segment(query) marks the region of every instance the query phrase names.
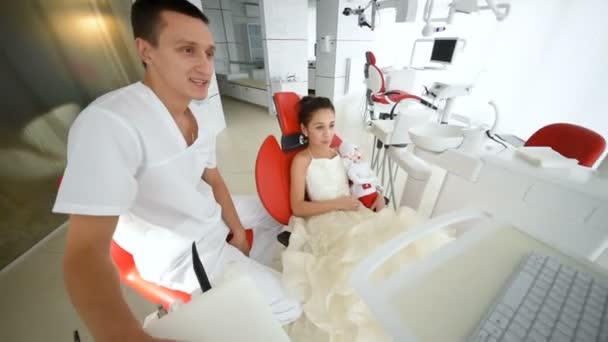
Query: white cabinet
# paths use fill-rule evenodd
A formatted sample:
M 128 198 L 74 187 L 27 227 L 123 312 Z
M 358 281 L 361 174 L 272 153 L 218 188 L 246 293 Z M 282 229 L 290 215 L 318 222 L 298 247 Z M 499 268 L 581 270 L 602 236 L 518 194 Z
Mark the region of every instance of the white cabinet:
M 253 103 L 261 106 L 268 107 L 267 98 L 267 91 L 255 88 L 251 88 L 251 92 Z
M 231 97 L 247 102 L 266 107 L 268 106 L 267 99 L 267 91 L 265 90 L 247 86 L 235 83 L 227 80 L 223 80 L 218 84 L 221 96 L 227 96 Z
M 266 97 L 267 92 L 263 90 L 255 88 L 247 87 L 243 86 L 241 89 L 241 99 L 247 102 L 253 103 L 258 105 L 268 107 Z
M 242 87 L 234 83 L 228 82 L 226 89 L 226 95 L 229 96 L 236 98 L 241 98 L 242 96 Z

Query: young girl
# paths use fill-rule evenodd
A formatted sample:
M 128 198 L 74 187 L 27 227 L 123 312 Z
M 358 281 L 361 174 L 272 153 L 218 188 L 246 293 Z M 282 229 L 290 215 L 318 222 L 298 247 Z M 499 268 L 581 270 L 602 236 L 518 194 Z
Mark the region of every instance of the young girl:
M 358 199 L 350 194 L 346 172 L 338 152 L 330 146 L 334 136 L 335 118 L 334 107 L 329 99 L 321 97 L 304 97 L 301 101 L 301 109 L 299 115 L 299 119 L 302 131 L 308 140 L 308 146 L 294 157 L 291 169 L 291 186 L 290 193 L 291 207 L 294 215 L 300 217 L 307 217 L 337 210 L 358 210 L 360 206 Z M 384 206 L 384 198 L 380 194 L 370 209 L 377 211 L 381 210 Z M 305 192 L 310 200 L 305 200 Z
M 398 212 L 387 209 L 381 210 L 384 206 L 384 196 L 378 196 L 371 209 L 363 207 L 356 197 L 350 195 L 346 171 L 338 154 L 330 145 L 334 137 L 335 115 L 330 99 L 319 97 L 304 97 L 301 101 L 299 119 L 303 133 L 308 139 L 308 146 L 294 157 L 291 168 L 290 202 L 294 216 L 289 223 L 292 230 L 289 245 L 282 256 L 284 286 L 303 303 L 304 315 L 288 329 L 292 341 L 346 341 L 350 342 L 359 341 L 381 342 L 390 340 L 368 310 L 366 306 L 349 285 L 348 281 L 352 268 L 376 248 L 420 220 L 410 208 L 400 208 Z M 383 276 L 389 274 L 413 258 L 423 255 L 449 241 L 446 236 L 438 234 L 406 249 L 381 268 Z

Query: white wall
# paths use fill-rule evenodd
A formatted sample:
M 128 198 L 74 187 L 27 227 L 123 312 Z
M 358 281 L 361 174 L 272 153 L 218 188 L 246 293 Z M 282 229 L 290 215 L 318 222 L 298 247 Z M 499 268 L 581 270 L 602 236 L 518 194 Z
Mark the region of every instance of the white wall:
M 456 80 L 469 81 L 477 80 L 472 98 L 462 100 L 456 109 L 462 111 L 472 107 L 474 101 L 478 101 L 477 110 L 482 110 L 479 104 L 492 97 L 500 106 L 502 115 L 499 128 L 526 138 L 538 128 L 553 122 L 572 122 L 592 129 L 608 138 L 608 97 L 605 93 L 602 82 L 608 78 L 608 24 L 605 19 L 608 8 L 608 0 L 586 0 L 582 1 L 566 0 L 511 0 L 512 7 L 510 16 L 503 22 L 497 23 L 490 11 L 472 15 L 457 14 L 454 25 L 443 35 L 465 37 L 468 43 L 465 51 L 459 55 L 451 69 L 444 77 Z M 376 41 L 373 46 L 380 65 L 407 65 L 413 39 L 421 38 L 422 22 L 395 24 L 390 12 L 383 12 L 381 25 L 376 32 Z
M 317 0 L 308 0 L 308 11 L 307 15 L 308 21 L 308 60 L 315 60 L 315 52 L 316 30 L 316 16 Z
M 271 97 L 275 91 L 293 91 L 301 95 L 306 95 L 308 91 L 307 46 L 307 15 L 308 5 L 306 0 L 262 0 L 260 4 L 263 40 L 264 44 L 264 60 L 267 78 L 268 96 L 268 103 L 273 103 Z M 296 82 L 286 82 L 289 76 L 295 76 Z M 272 114 L 274 110 L 270 105 L 268 111 Z

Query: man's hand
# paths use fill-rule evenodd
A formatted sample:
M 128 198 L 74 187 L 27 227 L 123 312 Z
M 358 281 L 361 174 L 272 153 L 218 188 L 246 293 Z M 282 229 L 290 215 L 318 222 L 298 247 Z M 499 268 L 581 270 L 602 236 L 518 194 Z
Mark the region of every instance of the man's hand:
M 378 192 L 378 195 L 375 201 L 371 207 L 370 209 L 376 212 L 378 212 L 382 210 L 385 206 L 385 200 L 381 193 Z
M 249 244 L 246 237 L 246 233 L 245 229 L 240 229 L 235 232 L 233 232 L 233 236 L 232 237 L 229 241 L 229 243 L 238 249 L 242 252 L 247 256 L 249 256 L 250 248 Z

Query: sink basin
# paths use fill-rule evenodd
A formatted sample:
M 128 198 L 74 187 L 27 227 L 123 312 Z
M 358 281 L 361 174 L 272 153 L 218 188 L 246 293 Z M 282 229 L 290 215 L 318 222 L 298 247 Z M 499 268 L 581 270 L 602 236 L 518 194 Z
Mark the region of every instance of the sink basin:
M 430 124 L 409 128 L 409 134 L 412 141 L 417 147 L 427 151 L 438 152 L 444 152 L 445 150 L 459 147 L 462 143 L 464 139 L 463 127 L 454 125 Z

